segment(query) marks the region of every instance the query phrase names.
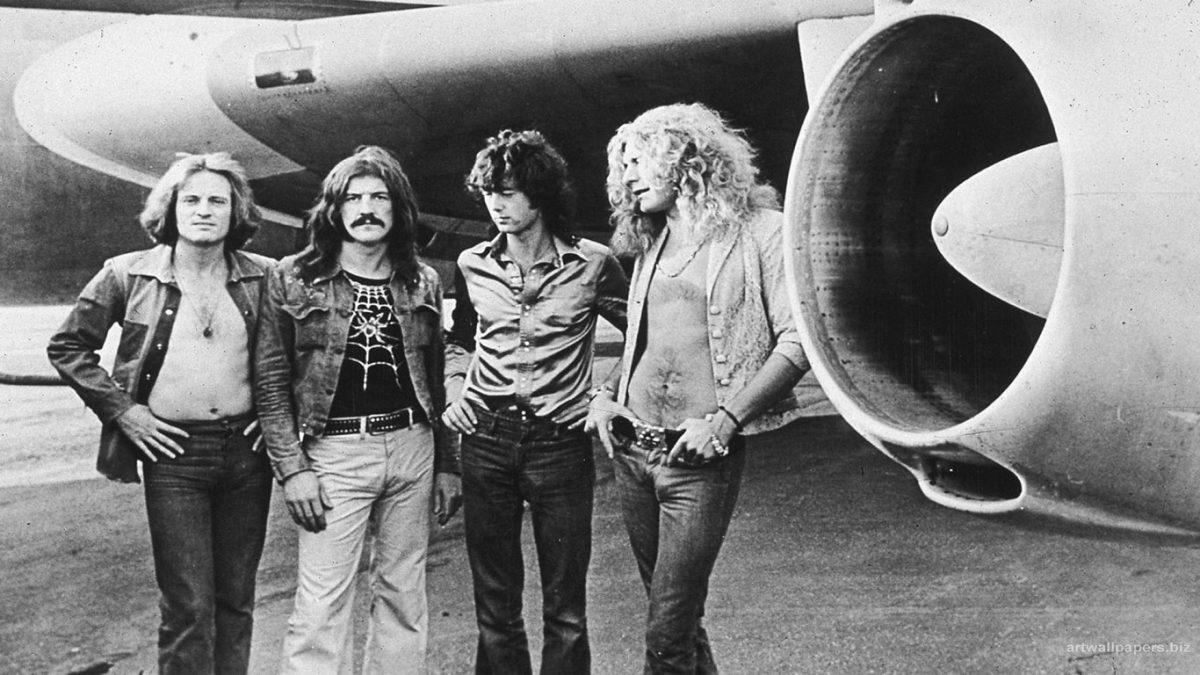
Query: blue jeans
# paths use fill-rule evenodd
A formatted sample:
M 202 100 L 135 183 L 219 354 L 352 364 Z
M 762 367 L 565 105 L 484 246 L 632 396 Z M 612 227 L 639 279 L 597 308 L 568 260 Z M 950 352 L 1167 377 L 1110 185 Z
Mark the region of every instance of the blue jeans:
M 627 531 L 649 602 L 644 673 L 717 673 L 702 620 L 710 576 L 730 522 L 738 495 L 744 463 L 744 439 L 734 438 L 729 455 L 700 467 L 664 466 L 665 453 L 653 456 L 638 445 L 619 446 L 614 455 L 614 473 Z
M 158 587 L 160 591 L 159 668 L 164 675 L 175 673 L 246 673 L 250 653 L 256 574 L 263 547 L 273 479 L 265 454 L 252 452 L 251 441 L 241 434 L 253 416 L 236 421 L 174 424 L 190 432 L 190 437 L 179 441 L 186 452 L 179 457 L 143 463 L 146 505 Z
M 590 438 L 580 430 L 570 431 L 545 420 L 523 421 L 519 414 L 477 410 L 476 433 L 462 438 L 462 461 L 465 533 L 474 586 L 478 634 L 476 673 L 528 674 L 532 670 L 522 615 L 524 567 L 520 542 L 524 503 L 530 506 L 543 595 L 544 638 L 541 673 L 589 673 L 591 659 L 586 620 L 586 578 L 590 557 L 595 470 Z

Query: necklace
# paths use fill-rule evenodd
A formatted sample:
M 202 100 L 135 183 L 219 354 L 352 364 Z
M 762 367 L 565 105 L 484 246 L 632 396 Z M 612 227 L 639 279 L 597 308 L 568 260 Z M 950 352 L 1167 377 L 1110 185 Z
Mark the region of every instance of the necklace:
M 180 288 L 189 298 L 188 305 L 201 327 L 201 335 L 207 339 L 211 339 L 214 334 L 213 325 L 220 298 L 213 293 L 202 293 L 198 290 L 204 285 L 196 280 L 184 281 L 185 274 L 181 274 L 181 269 L 175 268 L 176 279 L 180 282 Z
M 672 269 L 669 269 L 667 265 L 661 260 L 654 265 L 658 270 L 670 277 L 678 277 L 692 262 L 696 257 L 705 242 L 701 241 L 700 243 L 693 244 L 685 256 L 682 262 Z

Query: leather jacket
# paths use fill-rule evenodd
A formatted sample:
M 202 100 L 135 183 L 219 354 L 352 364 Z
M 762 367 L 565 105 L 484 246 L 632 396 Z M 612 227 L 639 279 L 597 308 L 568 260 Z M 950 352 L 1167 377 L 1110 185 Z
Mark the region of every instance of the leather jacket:
M 181 297 L 172 266 L 172 246 L 162 244 L 148 250 L 134 252 L 111 258 L 84 288 L 68 317 L 50 340 L 47 351 L 50 362 L 103 423 L 96 469 L 108 478 L 123 482 L 139 482 L 137 463 L 139 452 L 117 426 L 114 420 L 137 403 L 145 403 L 167 349 Z M 250 353 L 254 351 L 261 281 L 274 260 L 252 253 L 234 251 L 227 254 L 229 276 L 226 287 L 246 323 Z M 111 375 L 100 366 L 98 353 L 113 323 L 123 326 Z
M 310 281 L 303 278 L 297 261 L 304 252 L 285 258 L 269 273 L 263 294 L 256 357 L 255 398 L 266 446 L 277 480 L 282 482 L 297 472 L 311 470 L 311 464 L 302 447 L 303 436 L 321 436 L 327 422 L 345 352 L 354 300 L 354 290 L 336 262 L 330 269 L 319 270 Z M 450 434 L 439 421 L 446 402 L 444 380 L 444 338 L 441 327 L 442 289 L 436 270 L 421 262 L 418 286 L 411 291 L 394 275 L 389 285 L 395 303 L 394 310 L 401 329 L 404 351 L 414 391 L 435 432 L 435 470 L 458 473 L 458 463 L 450 450 Z

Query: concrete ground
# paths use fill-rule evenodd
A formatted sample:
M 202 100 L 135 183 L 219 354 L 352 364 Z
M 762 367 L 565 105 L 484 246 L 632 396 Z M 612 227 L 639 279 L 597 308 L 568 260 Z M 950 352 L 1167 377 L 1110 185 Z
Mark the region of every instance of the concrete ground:
M 837 418 L 808 419 L 751 441 L 741 499 L 712 581 L 706 621 L 720 667 L 731 673 L 1200 673 L 1200 544 L 1088 530 L 1068 530 L 1024 517 L 983 518 L 948 510 L 924 500 L 908 473 L 876 452 Z M 0 387 L 0 673 L 134 673 L 154 671 L 157 600 L 141 489 L 99 479 L 91 468 L 99 425 L 68 388 Z M 640 673 L 644 598 L 620 519 L 607 458 L 599 459 L 594 523 L 594 551 L 589 580 L 589 615 L 596 673 Z M 434 534 L 429 560 L 430 664 L 436 673 L 471 673 L 475 636 L 470 581 L 459 518 Z M 294 587 L 296 534 L 277 492 L 260 572 L 252 671 L 274 673 Z M 43 345 L 67 309 L 0 307 L 0 370 L 24 373 L 48 372 Z M 527 531 L 527 625 L 537 661 L 540 595 Z M 618 336 L 606 326 L 597 372 L 608 372 Z M 365 615 L 365 594 L 360 594 L 359 616 Z
M 806 420 L 753 441 L 739 507 L 713 578 L 707 623 L 720 666 L 729 673 L 1131 673 L 1200 673 L 1200 594 L 1196 582 L 1200 551 L 1194 544 L 1101 533 L 1055 531 L 1021 518 L 981 518 L 943 509 L 924 500 L 907 474 L 868 447 L 838 419 Z M 0 601 L 0 671 L 18 673 L 106 672 L 153 672 L 156 602 L 140 489 L 92 479 L 45 486 L 6 488 L 0 497 Z M 639 671 L 644 600 L 624 535 L 608 464 L 602 461 L 595 516 L 595 549 L 589 580 L 590 619 L 596 673 L 627 673 Z M 474 641 L 471 590 L 459 519 L 435 535 L 429 563 L 431 618 L 430 659 L 434 673 L 470 673 Z M 273 673 L 290 605 L 294 571 L 294 531 L 277 496 L 260 581 L 252 672 Z M 536 575 L 530 567 L 526 617 L 535 652 L 540 640 Z M 526 536 L 527 561 L 534 556 Z

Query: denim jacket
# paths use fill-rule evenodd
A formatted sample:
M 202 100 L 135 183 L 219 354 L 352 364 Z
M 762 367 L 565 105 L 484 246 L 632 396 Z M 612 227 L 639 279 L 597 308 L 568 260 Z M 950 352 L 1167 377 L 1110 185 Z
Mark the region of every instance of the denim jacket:
M 754 220 L 740 224 L 713 238 L 706 272 L 707 324 L 716 396 L 719 405 L 727 405 L 759 371 L 772 353 L 780 354 L 803 372 L 809 368 L 790 309 L 782 258 L 782 217 L 778 211 L 762 211 Z M 622 361 L 625 365 L 619 383 L 617 400 L 624 404 L 628 399 L 628 385 L 640 337 L 652 270 L 659 259 L 665 239 L 663 230 L 645 254 L 636 260 L 631 278 L 628 327 Z M 811 412 L 806 408 L 825 403 L 824 394 L 814 384 L 803 382 L 760 415 L 745 424 L 744 433 L 753 434 L 775 429 Z
M 302 279 L 297 261 L 302 253 L 284 258 L 269 274 L 262 298 L 261 319 L 256 356 L 255 398 L 267 448 L 277 480 L 282 482 L 299 471 L 311 470 L 311 464 L 301 445 L 303 436 L 321 436 L 326 425 L 344 357 L 354 300 L 354 290 L 338 264 L 318 272 L 310 282 Z M 419 286 L 410 292 L 395 276 L 390 283 L 396 317 L 400 325 L 405 356 L 414 391 L 435 432 L 436 471 L 458 473 L 457 462 L 450 450 L 449 434 L 439 421 L 445 404 L 444 367 L 444 339 L 441 328 L 442 288 L 437 272 L 421 262 Z
M 138 482 L 137 460 L 139 453 L 114 421 L 134 404 L 145 403 L 168 345 L 181 297 L 172 266 L 172 247 L 164 244 L 151 249 L 126 254 L 107 260 L 98 274 L 87 284 L 62 326 L 52 337 L 46 350 L 51 363 L 103 423 L 96 470 L 111 479 L 123 482 Z M 229 274 L 227 289 L 245 321 L 251 354 L 255 343 L 260 288 L 263 276 L 273 260 L 256 254 L 235 251 L 227 255 Z M 123 326 L 111 375 L 100 366 L 98 352 L 114 322 Z

